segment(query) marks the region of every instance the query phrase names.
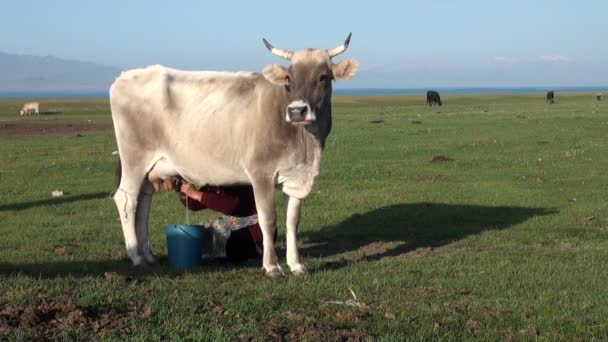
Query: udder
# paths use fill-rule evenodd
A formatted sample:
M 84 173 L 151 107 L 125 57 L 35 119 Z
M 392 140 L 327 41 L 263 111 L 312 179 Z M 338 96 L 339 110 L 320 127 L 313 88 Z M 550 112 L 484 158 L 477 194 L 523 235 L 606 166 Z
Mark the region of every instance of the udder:
M 161 158 L 155 163 L 148 173 L 147 177 L 149 182 L 151 183 L 156 193 L 159 191 L 162 183 L 166 191 L 172 190 L 174 186 L 172 181 L 172 177 L 179 175 L 178 174 L 169 162 L 165 158 Z

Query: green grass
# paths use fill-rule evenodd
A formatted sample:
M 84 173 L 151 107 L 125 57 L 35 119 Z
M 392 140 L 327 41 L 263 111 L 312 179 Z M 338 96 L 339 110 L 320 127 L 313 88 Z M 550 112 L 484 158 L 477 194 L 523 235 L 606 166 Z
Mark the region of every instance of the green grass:
M 605 198 L 608 167 L 608 105 L 594 100 L 592 94 L 559 94 L 556 105 L 546 105 L 543 94 L 507 95 L 445 95 L 443 107 L 425 107 L 422 96 L 335 97 L 334 102 L 334 127 L 324 155 L 322 171 L 309 198 L 304 203 L 300 234 L 300 250 L 311 275 L 303 278 L 265 279 L 258 263 L 236 266 L 216 261 L 186 273 L 171 270 L 165 263 L 147 268 L 134 268 L 124 261 L 123 239 L 114 204 L 108 197 L 113 184 L 115 142 L 112 133 L 73 136 L 0 139 L 2 150 L 0 168 L 0 336 L 9 339 L 55 338 L 59 339 L 214 340 L 254 339 L 329 340 L 369 337 L 379 340 L 608 340 L 608 214 Z M 36 118 L 17 116 L 20 100 L 0 100 L 0 119 L 110 122 L 107 99 L 42 101 L 42 111 L 62 112 Z M 154 197 L 150 226 L 154 251 L 165 256 L 164 224 L 185 222 L 186 213 L 173 193 L 161 192 Z M 351 299 L 350 287 L 363 305 L 354 307 L 329 303 Z M 279 252 L 284 265 L 284 224 L 280 223 Z M 443 154 L 454 161 L 433 164 L 432 158 Z M 57 188 L 67 193 L 63 198 L 52 199 L 50 193 Z M 198 220 L 202 214 L 191 213 L 191 220 Z M 65 246 L 67 253 L 54 251 Z

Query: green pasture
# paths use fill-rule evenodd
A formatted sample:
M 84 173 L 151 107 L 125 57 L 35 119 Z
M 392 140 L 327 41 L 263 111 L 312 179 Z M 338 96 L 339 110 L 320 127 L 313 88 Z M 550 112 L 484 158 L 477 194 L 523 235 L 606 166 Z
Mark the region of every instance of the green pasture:
M 608 104 L 587 93 L 558 93 L 554 106 L 545 103 L 543 94 L 443 95 L 443 107 L 425 107 L 423 95 L 334 97 L 333 125 L 314 190 L 304 203 L 299 236 L 300 251 L 310 275 L 273 280 L 265 278 L 257 260 L 239 266 L 216 260 L 187 273 L 167 267 L 164 224 L 186 222 L 186 214 L 175 193 L 161 192 L 154 196 L 150 224 L 153 251 L 162 258 L 159 265 L 135 268 L 124 259 L 125 251 L 116 209 L 108 194 L 113 190 L 116 145 L 112 132 L 90 134 L 0 138 L 0 340 L 64 339 L 69 340 L 298 340 L 323 341 L 346 340 L 430 341 L 495 340 L 607 340 L 608 334 Z M 108 99 L 40 99 L 42 116 L 18 117 L 21 100 L 4 99 L 0 101 L 0 130 L 7 129 L 6 122 L 47 121 L 96 124 L 111 122 Z M 284 223 L 279 223 L 279 251 L 285 270 Z M 51 198 L 52 190 L 63 190 L 64 197 Z M 195 221 L 208 214 L 189 213 L 190 220 Z

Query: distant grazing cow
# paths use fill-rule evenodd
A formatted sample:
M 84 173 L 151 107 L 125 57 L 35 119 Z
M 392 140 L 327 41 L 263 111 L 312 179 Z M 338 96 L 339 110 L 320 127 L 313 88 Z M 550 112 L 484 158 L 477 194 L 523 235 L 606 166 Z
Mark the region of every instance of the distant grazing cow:
M 427 105 L 431 106 L 436 105 L 442 106 L 442 102 L 440 96 L 438 92 L 433 90 L 429 90 L 426 95 L 427 97 Z
M 546 101 L 551 104 L 553 104 L 554 103 L 555 95 L 553 90 L 551 90 L 547 92 L 546 97 Z
M 597 101 L 602 101 L 603 96 L 600 92 L 600 94 L 597 94 L 596 97 Z
M 20 114 L 21 116 L 26 115 L 30 115 L 30 111 L 33 111 L 35 115 L 39 115 L 39 102 L 28 102 L 24 104 L 23 103 L 22 109 L 21 107 Z
M 306 270 L 300 261 L 296 244 L 296 237 L 302 199 L 307 197 L 320 170 L 322 151 L 332 126 L 331 96 L 333 79 L 347 79 L 356 73 L 360 64 L 350 57 L 335 63 L 332 58 L 344 52 L 350 41 L 350 34 L 343 44 L 331 49 L 307 49 L 292 51 L 275 48 L 264 39 L 265 45 L 273 54 L 289 61 L 291 65 L 270 64 L 261 73 L 241 72 L 183 71 L 157 66 L 123 72 L 110 87 L 110 104 L 122 168 L 120 179 L 114 198 L 119 212 L 128 255 L 134 264 L 152 263 L 156 260 L 151 252 L 148 237 L 148 220 L 153 190 L 153 186 L 145 175 L 152 171 L 165 181 L 177 175 L 197 186 L 213 185 L 252 184 L 263 238 L 263 266 L 268 276 L 274 277 L 282 275 L 275 250 L 273 238 L 276 228 L 275 185 L 281 185 L 286 198 L 286 242 L 287 264 L 295 275 L 305 274 Z

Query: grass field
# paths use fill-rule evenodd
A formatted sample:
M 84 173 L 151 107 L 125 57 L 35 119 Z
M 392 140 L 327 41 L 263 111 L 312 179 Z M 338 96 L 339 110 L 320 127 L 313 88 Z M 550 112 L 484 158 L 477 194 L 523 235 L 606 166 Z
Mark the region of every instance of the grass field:
M 311 274 L 302 278 L 290 276 L 278 281 L 265 278 L 258 262 L 239 266 L 215 261 L 190 272 L 172 271 L 164 260 L 158 265 L 136 269 L 126 262 L 122 233 L 113 201 L 107 197 L 113 186 L 115 140 L 112 132 L 0 138 L 0 338 L 12 340 L 54 339 L 215 340 L 484 340 L 608 340 L 608 211 L 606 197 L 608 174 L 608 103 L 595 101 L 593 94 L 562 93 L 553 106 L 544 103 L 544 94 L 504 95 L 445 95 L 443 107 L 425 107 L 423 96 L 334 97 L 334 127 L 324 154 L 322 171 L 309 198 L 304 203 L 300 233 L 300 251 Z M 0 100 L 0 131 L 6 120 L 87 123 L 111 123 L 107 99 L 42 100 L 43 117 L 17 117 L 20 100 Z M 164 224 L 185 222 L 187 216 L 174 193 L 161 192 L 154 197 L 150 227 L 153 249 L 159 256 L 166 256 Z M 284 223 L 279 224 L 279 254 L 284 264 Z M 51 190 L 64 190 L 65 197 L 51 198 Z M 202 216 L 198 213 L 189 216 L 195 222 Z

